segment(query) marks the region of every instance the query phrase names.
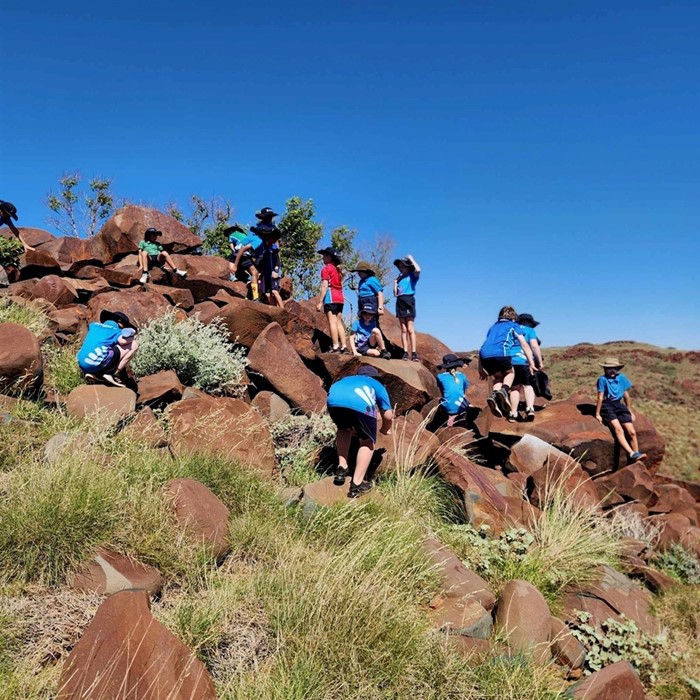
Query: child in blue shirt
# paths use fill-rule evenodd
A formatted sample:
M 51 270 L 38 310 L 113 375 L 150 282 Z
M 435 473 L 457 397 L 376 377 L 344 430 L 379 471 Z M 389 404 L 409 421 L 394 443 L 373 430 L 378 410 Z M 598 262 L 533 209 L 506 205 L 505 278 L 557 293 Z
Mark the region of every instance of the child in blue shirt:
M 402 339 L 402 345 L 404 350 L 403 359 L 408 360 L 419 361 L 416 345 L 415 322 L 416 314 L 415 291 L 421 270 L 414 258 L 410 255 L 394 260 L 393 264 L 398 268 L 399 273 L 394 283 L 394 294 L 396 298 L 396 315 L 400 322 Z M 409 347 L 412 353 L 409 357 Z
M 378 315 L 383 315 L 384 311 L 384 303 L 383 286 L 371 266 L 368 262 L 362 261 L 350 272 L 356 272 L 360 279 L 357 290 L 358 298 L 358 308 L 371 306 Z
M 447 427 L 452 427 L 457 423 L 466 424 L 467 411 L 469 407 L 469 402 L 466 397 L 469 383 L 465 375 L 456 369 L 465 365 L 465 361 L 452 354 L 446 354 L 443 358 L 442 364 L 438 365 L 438 369 L 444 370 L 436 376 L 441 395 L 440 408 L 443 413 L 447 415 Z
M 377 325 L 377 313 L 373 305 L 370 303 L 361 306 L 358 319 L 351 326 L 349 337 L 349 343 L 351 351 L 354 356 L 361 356 L 365 355 L 375 357 L 381 357 L 384 359 L 390 359 L 391 355 L 386 349 L 385 342 L 380 330 Z
M 512 359 L 513 348 L 520 345 L 527 361 L 528 366 L 531 372 L 535 371 L 534 359 L 530 348 L 525 339 L 522 328 L 517 322 L 518 314 L 512 306 L 503 306 L 499 312 L 498 321 L 488 330 L 486 339 L 481 347 L 479 355 L 479 376 L 483 380 L 490 376 L 493 380 L 492 392 L 487 401 L 492 413 L 498 417 L 511 415 L 510 390 L 515 378 Z
M 102 310 L 99 323 L 95 321 L 89 325 L 87 334 L 77 355 L 78 364 L 86 379 L 121 387 L 123 383 L 117 374 L 124 370 L 133 357 L 138 347 L 133 325 L 124 313 Z
M 362 365 L 357 371 L 356 375 L 343 378 L 333 384 L 328 392 L 327 405 L 329 414 L 337 428 L 336 445 L 338 460 L 334 482 L 337 486 L 342 486 L 348 473 L 348 459 L 353 435 L 359 442 L 354 472 L 347 497 L 355 498 L 372 489 L 372 482 L 365 479 L 374 451 L 377 435 L 377 415 L 381 414 L 381 433 L 387 435 L 391 434 L 393 415 L 390 398 L 384 386 L 379 380 L 379 372 L 372 365 Z
M 516 422 L 519 416 L 518 411 L 520 399 L 520 389 L 522 388 L 525 400 L 526 408 L 525 420 L 529 422 L 534 421 L 535 417 L 534 403 L 535 399 L 534 374 L 529 366 L 528 359 L 519 343 L 510 349 L 514 374 L 513 384 L 510 391 L 510 409 L 508 417 L 509 422 Z M 520 314 L 517 320 L 527 343 L 531 350 L 535 365 L 538 370 L 542 369 L 543 362 L 535 327 L 540 323 L 530 314 Z
M 229 277 L 230 281 L 237 280 L 233 265 L 236 259 L 237 254 L 247 234 L 244 228 L 239 223 L 224 229 L 224 234 L 228 236 L 229 248 L 231 252 L 227 258 L 229 262 Z
M 608 357 L 601 364 L 604 370 L 604 375 L 598 378 L 597 385 L 596 419 L 610 427 L 621 447 L 628 453 L 628 464 L 645 459 L 647 455 L 639 451 L 637 436 L 634 424 L 635 417 L 631 410 L 631 403 L 629 392 L 632 385 L 628 378 L 619 371 L 625 366 L 616 357 Z

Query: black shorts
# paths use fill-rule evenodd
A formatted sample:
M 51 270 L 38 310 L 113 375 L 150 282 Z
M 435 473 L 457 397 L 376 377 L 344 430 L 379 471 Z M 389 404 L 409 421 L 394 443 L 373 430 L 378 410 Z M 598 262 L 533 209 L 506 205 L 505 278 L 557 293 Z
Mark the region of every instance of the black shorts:
M 633 422 L 631 414 L 625 403 L 621 400 L 604 400 L 601 409 L 601 416 L 606 423 L 610 423 L 611 421 L 616 419 L 621 423 L 631 423 Z
M 341 407 L 328 407 L 328 411 L 331 418 L 335 425 L 341 430 L 350 430 L 360 439 L 365 439 L 370 440 L 374 445 L 377 435 L 377 418 L 355 410 Z
M 508 356 L 501 356 L 497 357 L 480 357 L 481 367 L 490 377 L 497 373 L 506 374 L 512 367 L 512 359 Z
M 247 270 L 251 267 L 255 267 L 257 268 L 260 262 L 260 259 L 243 253 L 239 265 L 243 270 Z
M 513 382 L 513 386 L 523 385 L 524 386 L 530 386 L 533 382 L 532 374 L 529 365 L 513 364 L 512 366 L 515 373 L 515 377 Z
M 162 264 L 160 258 L 161 253 L 153 255 L 148 255 L 148 258 L 149 268 L 160 266 Z
M 324 307 L 324 312 L 328 313 L 329 312 L 335 315 L 343 313 L 344 303 L 330 303 L 328 304 L 324 304 L 323 309 Z
M 396 316 L 400 319 L 407 319 L 411 320 L 416 318 L 416 308 L 415 295 L 401 295 L 396 298 Z
M 280 291 L 280 278 L 265 277 L 261 277 L 259 285 L 260 289 L 260 293 L 265 294 L 271 293 L 273 291 Z
M 232 252 L 227 258 L 228 261 L 234 264 L 237 256 L 237 254 L 236 252 Z
M 116 347 L 112 347 L 101 364 L 93 369 L 84 371 L 86 373 L 99 375 L 102 374 L 113 374 L 115 370 L 117 370 L 121 357 L 121 351 Z

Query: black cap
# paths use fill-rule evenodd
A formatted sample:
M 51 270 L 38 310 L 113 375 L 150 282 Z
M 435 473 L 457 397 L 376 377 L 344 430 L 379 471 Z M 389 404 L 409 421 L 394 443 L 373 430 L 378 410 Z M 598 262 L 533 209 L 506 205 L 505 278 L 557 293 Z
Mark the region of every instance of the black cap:
M 328 255 L 339 263 L 341 259 L 338 250 L 332 247 L 326 247 L 328 248 L 321 249 L 316 252 L 320 255 L 324 255 L 324 254 Z
M 277 217 L 279 215 L 275 212 L 269 207 L 264 207 L 254 215 L 261 220 Z
M 18 219 L 16 207 L 10 202 L 6 201 L 0 200 L 0 208 L 10 217 L 16 221 Z
M 410 259 L 408 257 L 404 257 L 402 258 L 398 258 L 393 261 L 393 265 L 398 267 L 400 263 L 410 268 L 414 268 L 414 266 Z
M 371 377 L 377 379 L 379 378 L 379 373 L 377 369 L 371 365 L 367 364 L 362 364 L 359 368 L 356 373 L 359 376 L 366 376 Z
M 105 309 L 101 312 L 100 317 L 100 323 L 104 323 L 110 320 L 115 321 L 125 328 L 135 328 L 134 324 L 130 320 L 127 315 L 123 313 L 118 311 L 114 312 Z
M 443 356 L 442 363 L 438 365 L 438 368 L 448 370 L 457 367 L 461 367 L 465 365 L 465 361 L 459 358 L 454 354 L 450 353 Z
M 245 233 L 245 229 L 239 224 L 235 223 L 237 224 L 235 224 L 224 229 L 223 232 L 226 236 L 227 235 L 233 232 L 238 232 Z
M 526 325 L 533 328 L 540 324 L 538 323 L 531 314 L 523 313 L 524 314 L 519 314 L 518 319 L 518 323 Z
M 151 235 L 162 235 L 163 232 L 154 227 L 149 227 L 145 232 L 146 235 L 150 234 Z

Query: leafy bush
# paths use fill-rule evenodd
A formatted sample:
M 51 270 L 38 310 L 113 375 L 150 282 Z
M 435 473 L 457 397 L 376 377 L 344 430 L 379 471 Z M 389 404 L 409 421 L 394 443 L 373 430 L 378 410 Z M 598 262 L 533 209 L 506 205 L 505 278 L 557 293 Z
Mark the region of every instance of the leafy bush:
M 16 238 L 7 238 L 0 236 L 0 266 L 4 267 L 8 265 L 18 265 L 19 260 L 18 259 L 24 250 L 22 243 Z
M 588 675 L 620 660 L 625 660 L 632 664 L 639 674 L 642 681 L 646 684 L 655 683 L 658 671 L 658 654 L 666 643 L 665 638 L 648 636 L 640 630 L 634 622 L 622 616 L 622 620 L 607 619 L 601 623 L 600 629 L 590 624 L 591 614 L 587 612 L 577 611 L 575 620 L 569 623 L 573 634 L 587 649 L 584 670 L 584 674 Z
M 35 302 L 17 297 L 0 297 L 0 323 L 16 323 L 25 326 L 36 335 L 39 336 L 49 329 L 49 322 L 48 318 L 40 306 Z
M 220 320 L 216 319 L 205 326 L 196 315 L 183 321 L 178 321 L 175 312 L 171 310 L 161 317 L 149 321 L 138 333 L 139 349 L 130 365 L 138 378 L 165 370 L 174 370 L 183 384 L 199 388 L 210 393 L 225 394 L 235 394 L 241 390 L 240 383 L 247 361 L 242 349 L 234 349 L 228 338 L 228 331 Z
M 652 560 L 653 565 L 660 569 L 679 582 L 691 584 L 700 584 L 700 563 L 695 555 L 687 550 L 681 544 L 674 544 L 670 549 L 665 552 L 656 554 Z

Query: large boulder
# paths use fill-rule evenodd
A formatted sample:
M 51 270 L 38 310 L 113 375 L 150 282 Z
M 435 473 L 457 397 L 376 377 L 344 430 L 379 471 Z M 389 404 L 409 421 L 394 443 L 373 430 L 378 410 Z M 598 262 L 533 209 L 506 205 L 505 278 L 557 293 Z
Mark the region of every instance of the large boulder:
M 229 509 L 214 493 L 201 483 L 192 479 L 182 478 L 169 481 L 164 488 L 167 497 L 173 509 L 176 520 L 181 527 L 195 542 L 203 544 L 213 557 L 218 560 L 224 557 L 230 549 L 228 538 L 228 529 Z
M 32 291 L 32 298 L 37 299 L 42 298 L 48 301 L 58 308 L 76 303 L 78 300 L 78 294 L 75 286 L 67 279 L 53 275 L 47 275 L 42 277 Z
M 138 403 L 149 405 L 162 405 L 181 399 L 184 388 L 176 373 L 172 370 L 166 370 L 141 378 L 138 382 Z
M 259 391 L 251 401 L 251 405 L 263 416 L 271 423 L 279 421 L 289 414 L 291 409 L 288 403 L 274 392 L 268 391 Z
M 75 304 L 68 307 L 50 311 L 47 315 L 51 323 L 52 330 L 57 333 L 68 335 L 75 335 L 84 334 L 87 327 L 87 318 L 89 313 L 87 307 L 79 304 Z
M 100 232 L 89 241 L 92 257 L 107 265 L 129 254 L 136 253 L 140 242 L 144 239 L 144 232 L 150 227 L 154 227 L 164 232 L 159 242 L 172 253 L 187 253 L 202 245 L 202 240 L 191 232 L 185 225 L 173 218 L 154 209 L 142 206 L 130 205 L 117 211 L 104 225 Z
M 644 688 L 638 676 L 629 662 L 625 661 L 618 661 L 594 673 L 573 685 L 567 690 L 566 697 L 575 700 L 645 700 L 645 693 Z
M 284 313 L 282 309 L 243 299 L 232 299 L 229 303 L 217 310 L 216 317 L 220 318 L 228 330 L 231 340 L 247 348 L 251 348 L 260 334 L 270 323 L 280 320 Z
M 0 392 L 7 394 L 26 394 L 30 395 L 40 390 L 43 380 L 43 361 L 38 340 L 31 331 L 24 326 L 14 323 L 0 323 Z
M 307 415 L 324 411 L 327 397 L 321 385 L 321 380 L 305 366 L 296 351 L 289 342 L 278 323 L 272 322 L 262 330 L 250 349 L 248 356 L 248 368 L 250 372 L 259 374 L 272 388 L 292 405 Z
M 173 452 L 177 455 L 199 453 L 226 458 L 257 471 L 266 479 L 271 479 L 275 468 L 274 448 L 267 422 L 256 410 L 242 400 L 233 398 L 217 398 L 204 396 L 176 402 L 169 407 L 170 441 Z
M 599 497 L 608 506 L 613 506 L 630 501 L 637 501 L 647 506 L 656 501 L 655 485 L 651 476 L 643 463 L 637 462 L 603 477 L 596 479 L 595 483 Z
M 92 700 L 112 698 L 139 698 L 146 700 L 217 700 L 214 685 L 203 663 L 169 631 L 151 615 L 147 591 L 130 591 L 118 592 L 104 601 L 92 621 L 69 655 L 62 670 L 57 693 L 57 700 Z
M 66 400 L 66 411 L 70 416 L 82 419 L 91 416 L 96 416 L 109 422 L 115 422 L 128 416 L 135 411 L 136 403 L 136 394 L 131 390 L 125 387 L 115 387 L 100 385 L 80 385 L 71 391 Z
M 554 660 L 558 663 L 571 669 L 577 669 L 582 668 L 585 661 L 586 653 L 586 648 L 575 637 L 568 626 L 558 618 L 552 617 L 550 620 L 550 631 L 551 653 Z
M 378 473 L 390 473 L 396 470 L 409 471 L 428 464 L 436 453 L 440 446 L 438 438 L 420 423 L 416 424 L 407 417 L 399 416 L 393 422 L 392 433 L 388 435 L 378 432 L 375 450 Z
M 191 255 L 179 254 L 172 257 L 178 269 L 185 269 L 190 276 L 203 276 L 228 280 L 229 278 L 229 262 L 223 257 L 216 255 Z
M 106 309 L 112 311 L 119 311 L 126 314 L 131 321 L 140 327 L 146 324 L 149 320 L 163 316 L 168 311 L 173 308 L 164 296 L 156 292 L 140 287 L 136 289 L 108 292 L 100 294 L 91 298 L 88 305 L 93 320 L 99 319 L 101 312 Z M 177 313 L 183 320 L 186 316 L 184 311 L 178 309 Z

